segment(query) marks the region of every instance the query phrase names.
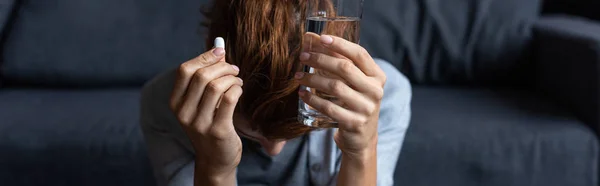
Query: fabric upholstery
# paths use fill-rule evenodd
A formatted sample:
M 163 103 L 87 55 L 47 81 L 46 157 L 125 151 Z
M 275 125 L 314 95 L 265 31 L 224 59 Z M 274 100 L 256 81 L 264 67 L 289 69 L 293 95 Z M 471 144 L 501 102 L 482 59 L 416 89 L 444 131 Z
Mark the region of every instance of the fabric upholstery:
M 15 0 L 4 0 L 0 2 L 0 42 L 3 40 L 6 26 L 7 26 L 11 19 L 10 19 L 14 12 L 14 9 L 16 4 Z
M 406 138 L 396 172 L 396 185 L 427 186 L 581 186 L 598 185 L 598 137 L 584 123 L 598 116 L 598 85 L 595 46 L 598 37 L 591 32 L 597 29 L 584 20 L 572 22 L 561 19 L 549 19 L 538 22 L 534 34 L 529 30 L 532 20 L 537 19 L 539 0 L 366 0 L 361 43 L 373 56 L 389 60 L 417 84 L 491 84 L 506 80 L 509 84 L 535 78 L 541 92 L 460 87 L 432 87 L 416 86 L 413 93 L 412 122 Z M 203 39 L 198 30 L 201 19 L 199 8 L 206 0 L 161 1 L 153 0 L 22 0 L 11 22 L 4 17 L 16 0 L 1 0 L 0 5 L 0 24 L 13 23 L 2 41 L 0 56 L 0 75 L 13 84 L 76 87 L 90 87 L 94 89 L 44 89 L 39 86 L 29 89 L 0 89 L 0 185 L 153 185 L 154 181 L 138 125 L 138 89 L 107 89 L 106 86 L 139 85 L 159 72 L 176 65 L 204 51 Z M 523 78 L 519 71 L 524 65 L 520 58 L 524 57 L 527 42 L 536 34 L 534 45 L 547 46 L 534 51 L 537 65 L 543 64 L 535 76 Z M 551 65 L 543 66 L 545 60 Z M 584 28 L 579 32 L 573 28 Z
M 207 1 L 164 1 L 116 0 L 94 1 L 48 0 L 44 1 L 23 1 L 16 18 L 16 23 L 3 52 L 5 63 L 2 71 L 10 81 L 27 84 L 92 86 L 97 85 L 140 84 L 162 70 L 180 63 L 204 51 L 202 36 L 197 33 L 201 19 L 199 7 Z M 363 22 L 362 43 L 373 55 L 391 61 L 417 83 L 460 83 L 469 82 L 508 81 L 506 77 L 498 78 L 494 74 L 512 73 L 517 64 L 529 35 L 529 22 L 537 17 L 540 0 L 482 0 L 478 1 L 464 0 L 449 1 L 441 0 L 406 0 L 402 1 L 366 1 Z
M 365 1 L 364 19 L 362 20 L 361 43 L 375 56 L 389 61 L 407 75 L 414 83 L 427 84 L 464 84 L 469 83 L 488 84 L 519 81 L 518 69 L 531 35 L 530 28 L 533 21 L 538 17 L 540 6 L 540 0 L 402 0 L 400 1 Z
M 598 9 L 600 6 L 600 1 L 594 0 L 544 0 L 543 11 L 546 14 L 567 14 L 584 17 L 597 20 L 600 20 L 600 14 L 598 13 Z
M 535 26 L 536 80 L 538 88 L 566 107 L 573 111 L 580 118 L 600 133 L 600 23 L 587 19 L 570 16 L 553 16 L 541 19 Z
M 408 132 L 403 150 L 400 157 L 396 171 L 396 185 L 427 186 L 439 185 L 450 186 L 587 186 L 598 185 L 598 139 L 592 130 L 587 127 L 566 109 L 534 92 L 518 90 L 428 87 L 414 87 L 412 106 L 413 112 L 411 127 Z
M 110 185 L 150 185 L 154 184 L 145 146 L 143 142 L 138 123 L 139 111 L 139 93 L 138 89 L 108 90 L 83 90 L 75 91 L 71 90 L 13 89 L 5 89 L 0 92 L 0 148 L 2 152 L 0 156 L 0 185 L 46 185 L 50 186 L 75 185 L 101 186 Z
M 12 83 L 57 86 L 94 86 L 141 85 L 147 80 L 162 71 L 186 61 L 203 52 L 205 42 L 199 33 L 202 16 L 199 8 L 208 0 L 185 0 L 179 1 L 145 0 L 45 0 L 41 1 L 22 1 L 15 18 L 15 23 L 4 45 L 2 74 Z
M 10 21 L 12 16 L 14 13 L 14 9 L 16 4 L 15 0 L 4 0 L 0 2 L 0 51 L 2 51 L 2 47 L 1 43 L 3 43 L 6 34 L 5 34 Z M 2 74 L 0 71 L 0 86 L 2 86 Z M 0 69 L 2 64 L 1 52 L 0 55 Z

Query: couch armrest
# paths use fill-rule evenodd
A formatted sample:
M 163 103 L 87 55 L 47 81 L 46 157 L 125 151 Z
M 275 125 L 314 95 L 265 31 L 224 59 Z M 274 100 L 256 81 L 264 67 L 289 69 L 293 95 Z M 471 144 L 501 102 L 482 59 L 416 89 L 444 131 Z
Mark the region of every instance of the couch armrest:
M 597 10 L 600 5 L 600 1 L 596 0 L 543 0 L 543 14 L 566 14 L 579 16 L 588 18 L 593 19 L 600 20 L 600 15 Z
M 554 16 L 550 17 L 542 17 L 534 26 L 534 49 L 536 76 L 536 86 L 549 96 L 558 101 L 572 111 L 583 121 L 598 132 L 600 132 L 600 44 L 600 23 L 582 18 L 567 16 Z

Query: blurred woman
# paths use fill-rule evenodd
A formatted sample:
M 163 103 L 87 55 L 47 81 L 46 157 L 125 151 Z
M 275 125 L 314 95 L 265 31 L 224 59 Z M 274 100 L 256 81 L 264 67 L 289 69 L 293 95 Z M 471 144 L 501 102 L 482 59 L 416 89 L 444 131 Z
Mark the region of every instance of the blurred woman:
M 147 84 L 142 93 L 141 123 L 156 176 L 159 185 L 358 185 L 393 185 L 393 174 L 409 121 L 411 92 L 409 83 L 394 67 L 383 61 L 371 58 L 367 51 L 358 45 L 338 37 L 305 33 L 302 23 L 305 4 L 304 0 L 216 0 L 207 15 L 209 21 L 206 25 L 209 31 L 206 46 L 213 48 L 213 38 L 220 36 L 226 39 L 226 48 L 214 48 L 182 64 L 178 69 L 168 71 Z M 298 98 L 338 122 L 339 129 L 316 130 L 297 121 Z M 318 97 L 310 92 L 298 91 L 299 84 L 317 89 L 339 98 L 335 103 Z M 298 72 L 303 64 L 337 75 L 338 79 L 320 75 Z

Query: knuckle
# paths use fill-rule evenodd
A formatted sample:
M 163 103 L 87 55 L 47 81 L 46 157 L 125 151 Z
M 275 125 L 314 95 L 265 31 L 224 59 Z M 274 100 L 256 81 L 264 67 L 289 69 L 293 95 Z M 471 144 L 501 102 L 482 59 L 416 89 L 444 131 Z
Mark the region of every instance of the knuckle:
M 376 107 L 375 105 L 371 103 L 372 104 L 366 104 L 365 109 L 365 111 L 369 114 L 374 113 L 376 111 Z
M 354 132 L 356 132 L 360 131 L 360 127 L 361 129 L 360 125 L 356 124 L 356 122 L 351 122 L 346 129 L 346 130 Z
M 381 83 L 382 81 L 381 85 L 384 86 L 387 81 L 387 74 L 386 76 L 384 72 L 383 75 L 381 77 Z
M 357 126 L 361 124 L 362 122 L 362 121 L 361 117 L 357 116 L 353 117 L 351 120 L 351 124 L 352 122 L 353 126 Z
M 181 124 L 187 126 L 191 125 L 191 118 L 187 116 L 187 114 L 183 112 L 179 112 L 177 115 L 177 117 L 178 119 Z
M 350 122 L 351 122 L 351 130 L 356 131 L 360 131 L 360 130 L 362 127 L 367 121 L 365 117 L 361 116 L 355 116 L 357 117 L 353 117 Z
M 339 68 L 342 73 L 347 74 L 351 73 L 352 71 L 355 67 L 353 63 L 349 61 L 343 61 L 342 63 L 341 61 Z
M 197 129 L 196 129 L 198 133 L 204 136 L 206 136 L 208 133 L 208 131 L 206 127 L 204 127 L 213 122 L 212 118 L 203 117 L 199 117 L 194 121 L 192 121 Z
M 235 104 L 237 101 L 237 96 L 233 94 L 227 94 L 223 96 L 222 101 L 225 104 Z
M 335 115 L 336 111 L 335 107 L 334 107 L 330 104 L 328 104 L 324 106 L 323 109 L 326 114 L 331 115 Z
M 237 100 L 241 95 L 241 94 L 243 91 L 242 87 L 240 86 L 242 85 L 233 84 L 235 85 L 233 85 L 227 90 L 227 94 L 233 98 L 237 101 Z
M 344 92 L 345 86 L 345 85 L 342 81 L 338 80 L 334 80 L 333 82 L 332 80 L 329 86 L 330 89 L 332 94 L 338 95 Z
M 311 59 L 312 57 L 312 60 L 307 60 L 310 61 L 315 61 L 313 62 L 318 63 L 322 62 L 323 58 L 323 56 L 317 53 L 312 53 L 310 56 Z
M 374 91 L 374 95 L 375 99 L 379 101 L 383 99 L 384 95 L 384 89 L 382 88 L 376 88 Z
M 180 65 L 178 69 L 178 74 L 182 75 L 184 76 L 189 75 L 193 73 L 193 69 L 188 63 L 184 63 Z
M 219 83 L 215 81 L 212 81 L 208 83 L 207 86 L 208 91 L 215 93 L 217 92 L 221 92 L 222 87 L 221 89 L 220 83 Z
M 220 127 L 213 127 L 208 135 L 208 136 L 215 140 L 225 140 L 230 136 L 230 132 L 227 130 L 225 130 Z M 217 124 L 215 125 L 220 125 L 218 124 Z
M 361 59 L 369 59 L 370 57 L 370 55 L 366 49 L 362 47 L 360 47 L 359 52 L 357 54 L 360 60 Z
M 361 127 L 367 124 L 368 122 L 368 118 L 366 117 L 358 117 L 359 119 L 358 121 L 360 125 L 358 126 L 362 126 Z
M 206 73 L 206 69 L 202 68 L 200 69 L 198 69 L 194 74 L 194 78 L 196 81 L 205 82 L 209 80 L 208 73 Z

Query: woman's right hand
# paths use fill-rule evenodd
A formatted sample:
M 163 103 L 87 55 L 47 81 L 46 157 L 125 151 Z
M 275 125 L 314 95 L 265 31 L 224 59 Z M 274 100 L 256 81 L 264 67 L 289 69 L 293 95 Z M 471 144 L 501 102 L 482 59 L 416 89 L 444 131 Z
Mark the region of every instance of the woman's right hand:
M 241 159 L 242 143 L 233 126 L 233 114 L 238 101 L 242 93 L 242 80 L 238 78 L 239 68 L 224 61 L 225 52 L 223 48 L 215 48 L 181 65 L 178 71 L 178 76 L 171 96 L 170 103 L 171 108 L 177 117 L 182 127 L 192 143 L 196 153 L 196 172 L 209 177 L 213 181 L 217 181 L 235 174 L 235 170 Z

